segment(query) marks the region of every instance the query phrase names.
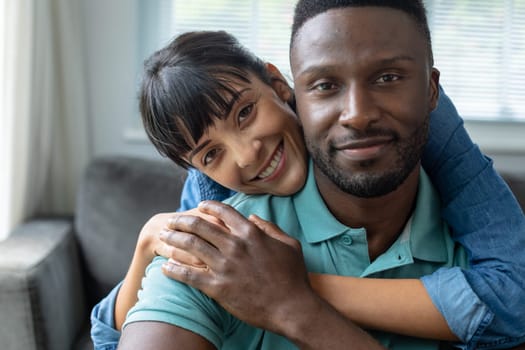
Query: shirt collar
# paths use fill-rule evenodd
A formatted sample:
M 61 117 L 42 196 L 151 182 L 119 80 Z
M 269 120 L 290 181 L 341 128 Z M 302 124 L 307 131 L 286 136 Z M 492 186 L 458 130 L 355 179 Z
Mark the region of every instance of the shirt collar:
M 451 239 L 447 224 L 441 218 L 441 210 L 440 212 L 441 203 L 437 192 L 432 185 L 428 176 L 423 169 L 421 169 L 419 179 L 419 184 L 415 210 L 412 216 L 410 228 L 410 244 L 412 255 L 417 259 L 436 262 L 444 262 L 448 261 L 447 239 Z
M 297 214 L 304 236 L 308 243 L 316 243 L 330 239 L 341 234 L 349 229 L 349 228 L 338 221 L 332 214 L 327 207 L 318 190 L 314 175 L 313 162 L 310 158 L 309 162 L 308 173 L 305 185 L 299 192 L 294 195 L 293 200 Z
M 408 223 L 399 238 L 410 240 L 410 249 L 413 257 L 422 260 L 438 262 L 447 262 L 448 254 L 446 247 L 446 237 L 449 233 L 447 226 L 441 219 L 439 198 L 426 173 L 421 169 L 419 180 L 419 185 L 415 209 Z M 312 244 L 330 239 L 350 230 L 360 230 L 347 227 L 338 221 L 332 214 L 327 207 L 318 190 L 313 169 L 313 162 L 310 158 L 307 180 L 304 187 L 292 198 L 306 241 Z

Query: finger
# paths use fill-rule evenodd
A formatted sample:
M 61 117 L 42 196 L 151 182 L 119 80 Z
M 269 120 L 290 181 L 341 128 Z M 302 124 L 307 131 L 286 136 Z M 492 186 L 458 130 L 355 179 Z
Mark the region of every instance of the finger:
M 225 227 L 224 223 L 215 217 L 210 215 L 207 215 L 196 208 L 184 212 L 180 212 L 172 213 L 166 222 L 166 229 L 171 230 L 176 229 L 174 225 L 179 217 L 185 215 L 191 215 L 200 217 L 206 220 L 211 223 L 213 223 L 220 226 Z
M 155 254 L 169 259 L 172 255 L 172 251 L 176 248 L 171 245 L 164 242 L 162 240 L 163 233 L 160 233 L 159 236 L 160 243 L 156 246 L 155 250 Z
M 173 260 L 169 260 L 161 266 L 163 272 L 166 276 L 179 281 L 206 292 L 203 288 L 209 280 L 213 277 L 212 272 L 209 268 L 199 268 L 178 263 L 178 262 Z
M 191 233 L 208 242 L 219 249 L 229 246 L 228 241 L 231 235 L 228 235 L 228 229 L 224 226 L 219 226 L 200 216 L 186 215 L 180 215 L 173 218 L 170 225 L 173 230 Z
M 273 223 L 263 219 L 253 213 L 248 219 L 258 227 L 262 231 L 266 234 L 273 238 L 278 240 L 288 245 L 295 247 L 299 244 L 297 240 L 289 236 L 281 230 L 278 226 Z
M 181 231 L 173 231 L 163 230 L 160 234 L 160 240 L 173 247 L 172 253 L 176 249 L 181 250 L 190 255 L 203 262 L 204 264 L 209 265 L 216 261 L 222 256 L 215 246 L 209 242 L 195 234 Z
M 253 234 L 254 230 L 253 229 L 254 225 L 235 209 L 225 203 L 208 200 L 199 203 L 198 208 L 201 212 L 215 217 L 222 222 L 229 230 L 231 234 L 246 238 L 249 234 Z
M 191 254 L 183 250 L 177 248 L 166 243 L 161 242 L 157 248 L 157 254 L 164 257 L 168 259 L 173 259 L 183 264 L 201 268 L 207 265 L 203 261 Z

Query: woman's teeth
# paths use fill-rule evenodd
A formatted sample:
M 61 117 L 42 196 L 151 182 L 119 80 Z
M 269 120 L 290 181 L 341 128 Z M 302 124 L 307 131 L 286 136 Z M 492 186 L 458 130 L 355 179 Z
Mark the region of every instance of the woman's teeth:
M 273 174 L 273 173 L 276 169 L 281 159 L 283 152 L 282 147 L 280 147 L 278 151 L 275 153 L 273 158 L 269 165 L 265 170 L 260 173 L 258 177 L 262 179 L 266 178 Z

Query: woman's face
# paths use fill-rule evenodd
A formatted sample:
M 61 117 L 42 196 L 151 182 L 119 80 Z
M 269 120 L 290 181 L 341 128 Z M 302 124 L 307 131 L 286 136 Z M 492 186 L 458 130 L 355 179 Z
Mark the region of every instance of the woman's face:
M 281 78 L 273 81 L 271 87 L 252 74 L 249 77 L 250 82 L 240 82 L 234 85 L 240 94 L 227 118 L 223 120 L 217 119 L 185 157 L 194 167 L 225 187 L 248 194 L 268 193 L 278 195 L 289 195 L 295 193 L 304 185 L 307 169 L 306 150 L 304 144 L 302 132 L 295 114 L 287 102 L 292 96 L 291 90 L 275 67 L 269 66 L 271 73 Z

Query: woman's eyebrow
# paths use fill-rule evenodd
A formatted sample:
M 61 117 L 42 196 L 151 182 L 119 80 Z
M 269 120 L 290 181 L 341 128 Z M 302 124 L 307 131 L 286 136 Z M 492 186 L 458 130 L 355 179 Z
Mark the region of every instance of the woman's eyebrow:
M 206 140 L 201 144 L 195 147 L 190 153 L 188 157 L 188 160 L 190 164 L 192 164 L 192 160 L 195 155 L 197 154 L 211 142 L 211 140 Z
M 243 94 L 253 89 L 251 87 L 247 87 L 237 92 L 239 93 L 235 94 L 237 95 L 234 95 L 228 104 L 227 115 L 229 115 L 233 109 L 233 108 L 239 99 L 240 100 Z M 197 154 L 211 142 L 211 140 L 206 140 L 206 141 L 199 145 L 194 148 L 190 153 L 188 157 L 188 160 L 191 165 L 193 157 Z
M 238 100 L 240 100 L 243 94 L 245 94 L 247 91 L 252 90 L 251 87 L 247 87 L 239 91 L 234 95 L 232 97 L 228 104 L 228 107 L 226 111 L 225 111 L 227 116 L 230 114 Z

